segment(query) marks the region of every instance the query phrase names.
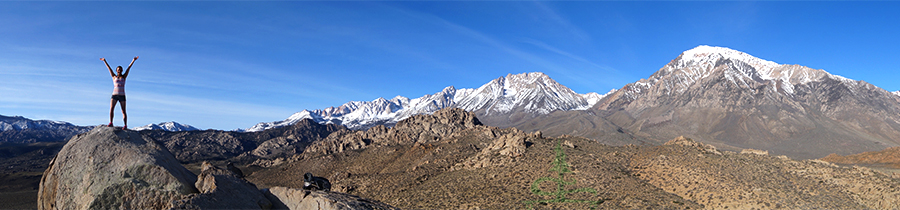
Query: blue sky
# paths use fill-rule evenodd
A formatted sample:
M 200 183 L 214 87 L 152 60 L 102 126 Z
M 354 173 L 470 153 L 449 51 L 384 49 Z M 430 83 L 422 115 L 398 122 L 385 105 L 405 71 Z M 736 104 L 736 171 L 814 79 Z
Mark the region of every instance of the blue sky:
M 296 111 L 337 106 L 349 101 L 370 101 L 379 97 L 390 98 L 399 95 L 414 98 L 440 91 L 443 87 L 474 88 L 509 73 L 542 72 L 579 93 L 605 92 L 649 76 L 684 51 L 700 45 L 727 47 L 782 64 L 800 64 L 857 80 L 864 80 L 890 91 L 899 90 L 900 42 L 900 2 L 593 2 L 493 1 L 431 2 L 216 2 L 0 2 L 0 82 L 0 114 L 65 121 L 80 125 L 107 124 L 112 81 L 99 57 L 105 57 L 112 66 L 125 65 L 139 55 L 127 82 L 129 127 L 174 120 L 199 127 L 228 130 L 284 119 Z M 115 124 L 121 125 L 121 117 L 117 107 Z

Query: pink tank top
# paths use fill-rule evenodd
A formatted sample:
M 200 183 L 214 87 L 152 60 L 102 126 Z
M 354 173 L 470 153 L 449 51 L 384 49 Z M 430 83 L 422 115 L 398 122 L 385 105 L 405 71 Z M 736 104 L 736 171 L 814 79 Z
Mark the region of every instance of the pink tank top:
M 125 78 L 113 77 L 114 85 L 114 90 L 112 94 L 115 95 L 125 95 Z

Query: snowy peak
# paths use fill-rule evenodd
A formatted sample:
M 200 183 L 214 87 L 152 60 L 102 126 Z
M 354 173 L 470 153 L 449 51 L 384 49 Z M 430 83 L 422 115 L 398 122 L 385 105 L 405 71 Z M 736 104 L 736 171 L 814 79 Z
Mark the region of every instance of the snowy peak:
M 261 123 L 243 131 L 253 132 L 273 128 L 291 125 L 303 119 L 312 119 L 317 122 L 322 123 L 340 124 L 352 129 L 363 129 L 380 124 L 391 125 L 411 116 L 422 114 L 430 114 L 438 110 L 449 107 L 455 107 L 491 115 L 501 115 L 516 112 L 522 112 L 534 115 L 545 114 L 558 110 L 583 110 L 592 106 L 604 96 L 596 93 L 579 94 L 551 79 L 548 75 L 538 72 L 533 73 L 511 74 L 493 80 L 476 89 L 457 89 L 453 86 L 448 86 L 439 92 L 412 99 L 401 96 L 397 96 L 389 100 L 381 98 L 366 102 L 362 101 L 352 101 L 338 107 L 331 107 L 319 110 L 305 110 L 294 114 L 287 119 L 275 122 Z
M 727 71 L 724 75 L 731 81 L 738 83 L 746 82 L 744 80 L 763 80 L 772 78 L 772 70 L 781 65 L 774 62 L 761 59 L 740 51 L 722 47 L 715 47 L 702 45 L 686 51 L 649 78 L 651 82 L 662 80 L 669 78 L 679 80 L 672 85 L 676 92 L 680 92 L 686 89 L 691 85 L 696 82 L 720 71 Z M 715 68 L 723 65 L 729 68 Z
M 899 97 L 900 97 L 900 90 L 896 91 L 891 93 L 893 93 L 893 94 Z
M 189 131 L 200 130 L 192 126 L 178 123 L 173 121 L 169 121 L 171 122 L 165 122 L 154 124 L 150 124 L 134 128 L 132 129 L 137 131 L 146 130 L 160 130 L 172 132 L 185 131 Z
M 831 74 L 823 70 L 797 65 L 786 65 L 760 59 L 739 51 L 718 47 L 700 46 L 683 53 L 649 77 L 627 85 L 609 97 L 604 97 L 597 108 L 603 110 L 620 108 L 624 104 L 637 109 L 665 104 L 683 104 L 692 103 L 707 106 L 726 104 L 751 103 L 753 100 L 722 102 L 738 98 L 734 95 L 750 94 L 746 97 L 768 100 L 799 100 L 808 97 L 810 93 L 826 90 L 834 90 L 831 97 L 836 99 L 843 95 L 859 95 L 878 88 L 873 85 Z M 721 97 L 728 96 L 717 101 L 708 99 Z M 678 102 L 674 99 L 685 99 Z
M 702 45 L 684 52 L 650 77 L 626 86 L 624 95 L 629 98 L 653 88 L 658 89 L 665 94 L 681 93 L 689 89 L 695 84 L 710 77 L 723 78 L 738 87 L 751 88 L 756 84 L 769 84 L 772 89 L 784 94 L 791 95 L 795 93 L 794 86 L 822 80 L 827 78 L 839 81 L 848 86 L 855 86 L 856 81 L 839 76 L 831 74 L 823 70 L 819 70 L 797 65 L 784 65 L 758 58 L 743 52 L 722 47 L 715 47 Z
M 773 68 L 780 65 L 774 62 L 761 59 L 740 51 L 722 47 L 717 47 L 702 45 L 683 52 L 679 57 L 681 66 L 698 65 L 713 65 L 718 61 L 724 59 L 743 62 L 757 69 L 764 69 Z
M 458 107 L 469 111 L 484 110 L 487 115 L 506 114 L 516 110 L 518 108 L 522 108 L 524 112 L 534 114 L 545 114 L 557 110 L 573 110 L 591 106 L 585 98 L 585 95 L 579 94 L 549 78 L 547 75 L 539 72 L 510 75 L 498 78 L 478 88 L 473 93 L 457 99 Z

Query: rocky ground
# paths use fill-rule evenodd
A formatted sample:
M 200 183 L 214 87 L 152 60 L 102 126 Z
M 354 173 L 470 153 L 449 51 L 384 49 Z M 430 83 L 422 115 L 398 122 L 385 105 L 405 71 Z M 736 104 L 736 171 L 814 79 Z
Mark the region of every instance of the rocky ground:
M 40 179 L 43 172 L 50 161 L 65 143 L 63 142 L 13 143 L 5 142 L 0 144 L 0 205 L 3 208 L 18 209 L 24 209 L 35 208 Z
M 821 159 L 822 160 L 841 165 L 854 166 L 854 165 L 867 167 L 886 172 L 892 176 L 900 178 L 900 147 L 891 147 L 881 151 L 867 152 L 851 155 L 844 156 L 833 154 L 827 156 Z
M 318 144 L 311 145 L 304 154 L 251 174 L 248 179 L 262 186 L 300 187 L 302 174 L 308 172 L 327 178 L 333 183 L 335 191 L 350 193 L 374 199 L 405 209 L 517 209 L 533 207 L 539 209 L 766 209 L 897 209 L 900 197 L 900 180 L 864 167 L 842 167 L 822 161 L 796 161 L 783 156 L 770 156 L 761 151 L 748 150 L 744 153 L 724 152 L 707 145 L 683 138 L 673 140 L 662 146 L 609 146 L 578 137 L 545 138 L 538 133 L 524 133 L 513 128 L 503 129 L 479 125 L 472 121 L 452 121 L 449 126 L 424 117 L 413 118 L 405 125 L 398 124 L 399 129 L 379 129 L 333 135 Z M 570 173 L 560 173 L 557 145 L 561 148 Z M 451 135 L 433 137 L 436 126 L 438 131 L 453 130 Z M 466 115 L 461 110 L 454 114 L 436 113 L 437 118 L 442 119 L 441 115 Z M 423 135 L 404 135 L 418 132 Z

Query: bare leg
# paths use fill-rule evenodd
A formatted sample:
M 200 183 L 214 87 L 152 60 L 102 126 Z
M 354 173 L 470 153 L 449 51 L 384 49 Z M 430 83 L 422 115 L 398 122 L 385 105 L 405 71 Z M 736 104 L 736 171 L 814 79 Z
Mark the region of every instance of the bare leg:
M 110 124 L 114 123 L 113 122 L 114 114 L 114 109 L 116 102 L 116 100 L 115 99 L 111 99 L 110 105 L 109 120 Z
M 126 101 L 121 101 L 120 104 L 122 110 L 124 125 L 126 129 L 127 127 L 127 122 L 126 105 Z

